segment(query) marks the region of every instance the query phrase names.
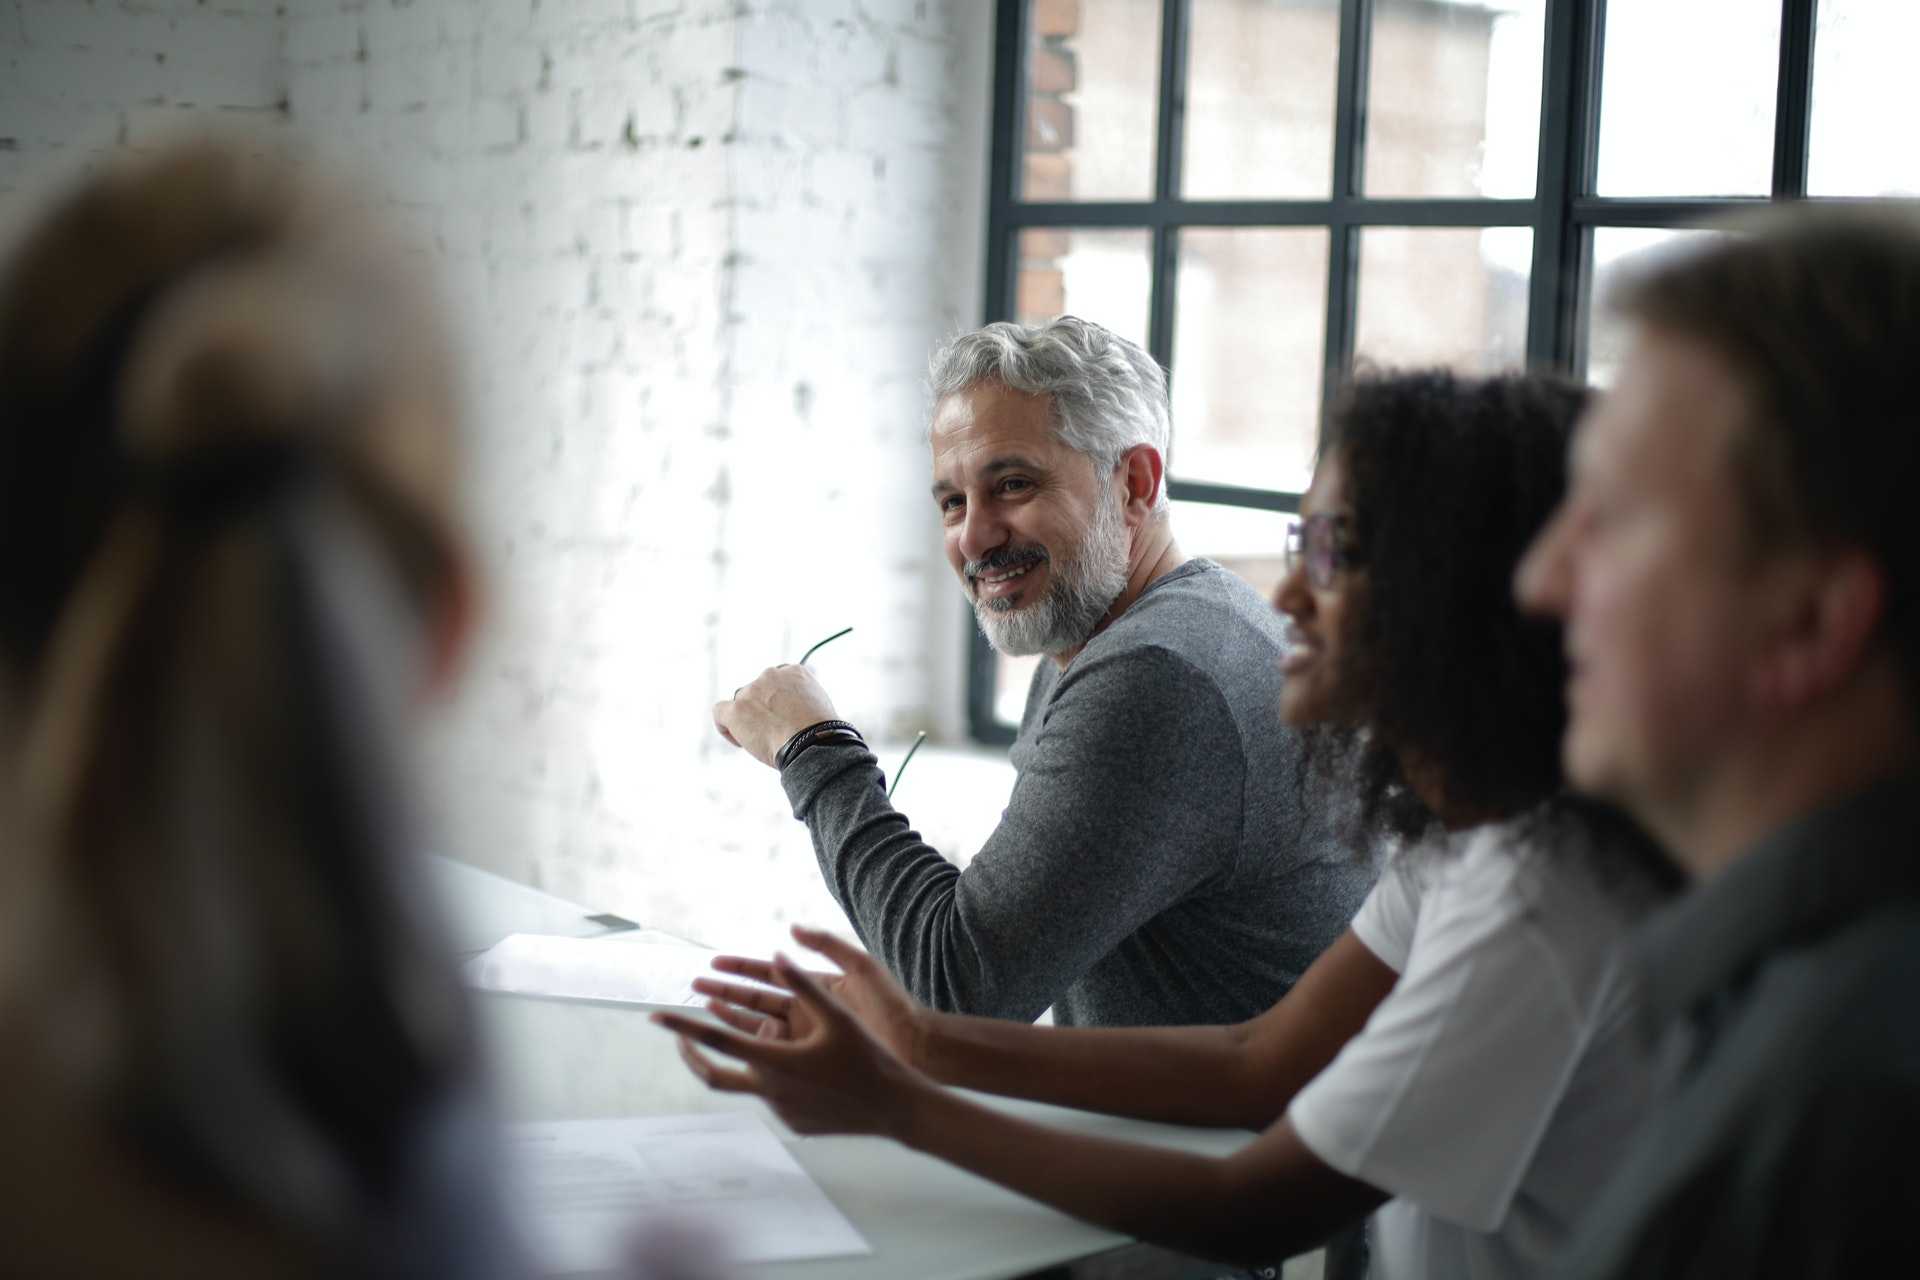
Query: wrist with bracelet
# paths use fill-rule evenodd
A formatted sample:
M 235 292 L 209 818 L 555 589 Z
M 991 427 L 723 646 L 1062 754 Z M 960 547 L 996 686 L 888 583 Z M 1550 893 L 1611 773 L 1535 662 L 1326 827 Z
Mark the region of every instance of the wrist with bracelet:
M 773 765 L 782 771 L 810 747 L 823 743 L 840 743 L 866 747 L 865 740 L 852 723 L 835 719 L 818 722 L 796 732 L 776 754 Z

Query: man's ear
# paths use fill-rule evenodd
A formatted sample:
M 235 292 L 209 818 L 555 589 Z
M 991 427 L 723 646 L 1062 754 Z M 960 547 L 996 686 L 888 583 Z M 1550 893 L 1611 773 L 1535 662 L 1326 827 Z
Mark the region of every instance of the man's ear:
M 1122 454 L 1119 468 L 1125 487 L 1125 509 L 1128 522 L 1135 525 L 1143 523 L 1152 516 L 1164 479 L 1164 461 L 1159 451 L 1150 444 L 1137 444 Z
M 1853 549 L 1812 557 L 1788 570 L 1789 580 L 1780 585 L 1782 606 L 1756 672 L 1755 691 L 1763 708 L 1791 711 L 1845 684 L 1867 663 L 1885 614 L 1886 581 L 1883 569 L 1864 551 Z

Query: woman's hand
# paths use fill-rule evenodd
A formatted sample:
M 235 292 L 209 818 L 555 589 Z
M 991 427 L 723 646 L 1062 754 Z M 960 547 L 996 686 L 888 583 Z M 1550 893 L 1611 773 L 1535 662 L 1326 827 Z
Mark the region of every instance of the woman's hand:
M 917 1002 L 868 955 L 831 933 L 795 925 L 791 935 L 802 945 L 824 956 L 843 971 L 838 975 L 815 974 L 811 977 L 896 1057 L 920 1070 L 926 1070 L 925 1045 L 933 1012 Z M 706 1007 L 726 1024 L 747 1035 L 774 1040 L 804 1040 L 815 1027 L 805 1003 L 781 992 L 703 977 L 694 980 L 693 989 L 710 997 Z M 771 962 L 743 957 L 719 956 L 713 960 L 714 969 L 769 985 L 781 985 Z
M 695 1075 L 716 1091 L 754 1094 L 764 1099 L 797 1134 L 876 1134 L 903 1139 L 910 1129 L 916 1099 L 933 1086 L 866 1030 L 858 1019 L 812 976 L 780 954 L 767 969 L 770 979 L 791 993 L 783 1021 L 787 1034 L 778 1038 L 715 1027 L 680 1014 L 662 1012 L 651 1015 L 653 1021 L 678 1035 L 681 1055 Z M 696 1044 L 742 1063 L 740 1067 L 726 1066 L 701 1052 Z

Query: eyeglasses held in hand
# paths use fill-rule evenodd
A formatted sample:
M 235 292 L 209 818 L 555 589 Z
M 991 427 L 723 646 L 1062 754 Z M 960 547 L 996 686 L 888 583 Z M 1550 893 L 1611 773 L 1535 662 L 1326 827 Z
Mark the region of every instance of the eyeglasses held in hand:
M 925 731 L 920 731 L 895 774 L 894 779 L 887 789 L 887 795 L 890 799 L 908 765 L 928 736 Z
M 887 796 L 891 797 L 908 765 L 928 736 L 925 731 L 921 731 L 908 751 L 887 790 Z M 854 628 L 849 626 L 817 642 L 805 652 L 797 665 L 803 665 L 823 646 L 851 632 Z
M 849 633 L 854 629 L 851 625 L 836 632 L 817 642 L 809 648 L 805 652 L 797 665 L 805 665 L 812 655 L 821 648 L 835 640 Z

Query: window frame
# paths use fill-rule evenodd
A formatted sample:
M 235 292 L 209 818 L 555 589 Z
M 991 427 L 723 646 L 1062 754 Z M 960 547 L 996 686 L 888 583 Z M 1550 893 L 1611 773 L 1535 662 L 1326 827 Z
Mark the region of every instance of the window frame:
M 1321 404 L 1324 409 L 1352 362 L 1356 331 L 1360 232 L 1369 227 L 1448 228 L 1531 227 L 1533 254 L 1528 290 L 1526 366 L 1585 374 L 1594 230 L 1606 228 L 1684 229 L 1735 211 L 1806 196 L 1817 0 L 1782 0 L 1771 191 L 1767 196 L 1664 199 L 1604 197 L 1595 193 L 1607 0 L 1546 0 L 1536 191 L 1531 198 L 1372 198 L 1359 192 L 1365 157 L 1364 111 L 1373 0 L 1338 0 L 1339 26 L 1331 186 L 1325 199 L 1193 200 L 1180 196 L 1191 0 L 1162 0 L 1153 197 L 1145 200 L 1025 201 L 1015 187 L 1024 160 L 1026 56 L 1032 0 L 997 0 L 983 313 L 987 322 L 1013 317 L 1020 231 L 1032 228 L 1148 230 L 1151 241 L 1148 350 L 1172 376 L 1179 232 L 1188 227 L 1327 228 L 1329 245 Z M 996 716 L 997 656 L 969 618 L 967 709 L 970 734 L 980 743 L 1008 745 L 1017 729 Z M 1297 512 L 1300 494 L 1168 476 L 1171 499 L 1287 513 Z

